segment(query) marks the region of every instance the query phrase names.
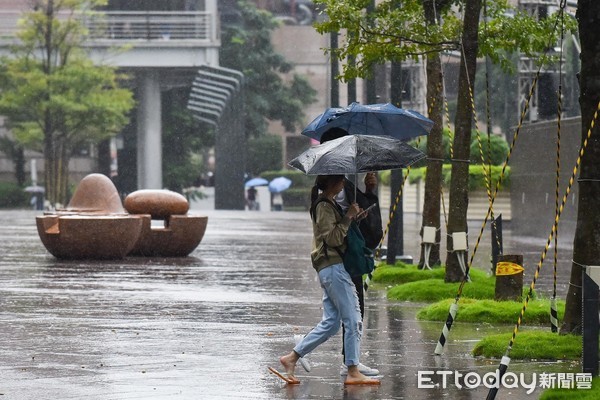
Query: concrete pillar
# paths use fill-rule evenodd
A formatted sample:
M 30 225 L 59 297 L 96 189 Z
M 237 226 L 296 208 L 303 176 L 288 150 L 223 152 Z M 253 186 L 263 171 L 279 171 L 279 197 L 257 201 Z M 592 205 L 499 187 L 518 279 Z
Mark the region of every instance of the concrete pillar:
M 205 0 L 205 11 L 211 15 L 210 36 L 209 36 L 211 40 L 217 40 L 219 35 L 218 28 L 219 27 L 218 18 L 219 14 L 218 13 L 217 0 Z M 218 66 L 218 59 L 216 64 Z
M 161 102 L 160 81 L 157 71 L 148 70 L 140 72 L 138 87 L 139 95 L 137 114 L 137 183 L 138 189 L 162 189 L 162 156 L 161 139 L 162 135 L 161 112 Z

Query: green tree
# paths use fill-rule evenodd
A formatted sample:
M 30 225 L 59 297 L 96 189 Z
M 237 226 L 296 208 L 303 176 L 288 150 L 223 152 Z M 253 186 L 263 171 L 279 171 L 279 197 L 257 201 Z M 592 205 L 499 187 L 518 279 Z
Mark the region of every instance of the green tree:
M 529 56 L 538 58 L 540 62 L 547 62 L 549 58 L 536 53 L 545 50 L 554 28 L 552 19 L 538 20 L 523 12 L 509 13 L 510 8 L 506 0 L 487 0 L 487 25 L 480 24 L 481 1 L 457 0 L 449 2 L 426 0 L 385 0 L 378 2 L 372 12 L 364 12 L 370 0 L 317 0 L 324 5 L 330 20 L 316 25 L 321 33 L 346 30 L 349 34 L 334 55 L 343 60 L 350 58 L 358 61 L 343 64 L 341 79 L 348 79 L 367 76 L 371 65 L 391 61 L 395 62 L 450 50 L 456 50 L 468 56 L 468 75 L 463 64 L 460 71 L 465 82 L 459 82 L 459 100 L 461 115 L 456 117 L 455 158 L 469 160 L 470 127 L 473 116 L 470 94 L 475 75 L 475 57 L 487 55 L 494 62 L 507 69 L 511 67 L 509 51 L 518 51 Z M 465 191 L 468 186 L 468 168 L 461 166 L 452 174 L 454 201 L 450 211 L 449 232 L 465 232 L 468 195 Z M 428 202 L 439 202 L 439 196 L 429 195 L 423 210 L 431 207 L 432 213 L 425 222 L 439 225 L 439 214 Z M 432 113 L 440 113 L 441 107 L 435 105 L 433 100 L 440 97 L 433 92 L 435 85 L 428 82 L 428 103 Z M 450 281 L 463 277 L 453 272 L 457 269 L 452 265 L 446 270 L 450 272 Z M 428 80 L 440 74 L 428 65 Z M 462 13 L 472 26 L 466 26 L 457 9 Z M 437 124 L 441 119 L 439 115 L 429 115 Z M 428 62 L 435 62 L 435 58 L 430 58 Z M 440 22 L 434 24 L 434 17 Z M 453 4 L 460 7 L 448 7 Z
M 127 121 L 127 114 L 133 106 L 132 94 L 127 90 L 119 88 L 117 75 L 112 67 L 96 65 L 86 56 L 81 47 L 87 33 L 80 19 L 94 8 L 105 4 L 106 0 L 36 0 L 33 10 L 24 13 L 21 28 L 17 34 L 19 41 L 12 50 L 12 56 L 0 60 L 0 113 L 8 118 L 15 138 L 26 147 L 43 151 L 45 161 L 44 180 L 47 198 L 53 205 L 66 203 L 68 199 L 68 163 L 73 154 L 84 145 L 95 144 L 117 133 Z
M 244 95 L 245 103 L 245 124 L 247 137 L 256 137 L 268 132 L 268 121 L 280 121 L 289 133 L 301 127 L 304 122 L 303 108 L 315 100 L 316 92 L 310 85 L 306 79 L 293 73 L 287 84 L 281 76 L 291 73 L 293 66 L 280 54 L 276 53 L 271 43 L 271 33 L 280 25 L 269 12 L 257 8 L 246 0 L 241 0 L 237 3 L 241 14 L 241 23 L 224 26 L 222 33 L 222 45 L 220 55 L 220 62 L 222 66 L 241 71 L 245 77 Z

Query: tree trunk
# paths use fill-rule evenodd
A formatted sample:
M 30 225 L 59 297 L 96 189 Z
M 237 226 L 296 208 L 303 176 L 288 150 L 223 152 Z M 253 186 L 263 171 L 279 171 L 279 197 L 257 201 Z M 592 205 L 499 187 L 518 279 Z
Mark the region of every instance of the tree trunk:
M 596 119 L 594 128 L 582 159 L 579 180 L 579 189 L 577 223 L 573 248 L 573 263 L 571 269 L 570 284 L 566 299 L 565 318 L 560 330 L 562 334 L 571 332 L 581 334 L 581 300 L 582 266 L 591 265 L 600 265 L 600 260 L 598 256 L 600 249 L 600 215 L 597 211 L 600 197 L 600 171 L 597 166 L 600 165 L 600 130 Z M 582 125 L 582 143 L 586 137 L 600 98 L 600 32 L 597 28 L 600 17 L 600 3 L 596 0 L 579 0 L 578 5 L 577 16 L 581 41 L 580 101 Z
M 111 152 L 110 145 L 111 139 L 106 139 L 97 144 L 97 160 L 98 172 L 107 176 L 107 177 L 111 177 Z
M 463 28 L 463 37 L 462 46 L 463 56 L 460 63 L 457 109 L 455 121 L 455 134 L 453 146 L 454 154 L 452 169 L 449 204 L 447 248 L 449 249 L 446 261 L 446 269 L 445 282 L 456 282 L 462 280 L 463 274 L 456 253 L 451 251 L 453 247 L 451 236 L 453 232 L 467 232 L 467 221 L 469 166 L 471 129 L 474 109 L 472 109 L 471 96 L 475 79 L 477 51 L 478 47 L 478 35 L 479 19 L 481 8 L 481 0 L 467 0 L 465 6 Z M 465 264 L 468 260 L 466 252 L 464 252 Z
M 46 198 L 53 207 L 56 203 L 57 194 L 56 196 L 55 174 L 54 172 L 55 168 L 54 159 L 53 137 L 49 111 L 46 110 L 45 124 L 44 129 L 44 178 Z
M 17 182 L 20 186 L 24 185 L 27 179 L 25 171 L 25 162 L 24 150 L 22 146 L 18 145 L 15 150 L 15 154 L 13 160 L 15 168 L 15 174 Z
M 442 185 L 442 168 L 444 155 L 443 140 L 443 84 L 442 67 L 439 53 L 433 53 L 428 57 L 426 69 L 427 79 L 427 101 L 429 112 L 429 118 L 435 123 L 427 137 L 427 172 L 425 180 L 425 187 L 422 220 L 422 226 L 436 227 L 436 237 L 429 256 L 428 265 L 433 266 L 441 263 L 440 254 L 440 204 Z M 423 4 L 425 16 L 428 24 L 437 24 L 436 15 L 440 16 L 438 10 L 437 14 L 433 1 L 424 1 Z M 419 264 L 421 268 L 425 262 L 424 246 L 422 247 Z
M 69 185 L 69 168 L 68 168 L 70 157 L 71 152 L 67 150 L 67 147 L 63 140 L 60 142 L 60 148 L 58 152 L 59 156 L 57 172 L 57 180 L 59 183 L 58 188 L 59 192 L 57 198 L 58 202 L 64 206 L 66 206 L 69 199 L 68 187 Z
M 68 199 L 69 173 L 68 164 L 69 164 L 71 152 L 62 139 L 56 135 L 47 135 L 44 150 L 45 166 L 46 198 L 53 207 L 66 206 Z
M 393 265 L 396 263 L 396 256 L 404 254 L 404 241 L 403 228 L 404 224 L 403 213 L 403 204 L 404 190 L 402 190 L 402 196 L 399 197 L 396 206 L 396 210 L 390 221 L 389 228 L 386 264 Z M 402 107 L 402 64 L 399 62 L 392 62 L 391 69 L 391 91 L 390 99 L 391 103 L 400 108 Z M 404 189 L 402 186 L 404 182 L 402 169 L 391 170 L 391 193 L 390 204 L 392 208 L 396 201 L 400 189 Z

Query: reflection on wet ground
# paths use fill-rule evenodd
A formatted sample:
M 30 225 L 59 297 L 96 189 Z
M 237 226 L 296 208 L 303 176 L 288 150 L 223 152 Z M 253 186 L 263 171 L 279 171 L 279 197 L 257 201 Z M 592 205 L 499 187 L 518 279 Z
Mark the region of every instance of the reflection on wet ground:
M 106 262 L 58 261 L 47 253 L 36 234 L 34 211 L 1 211 L 0 215 L 2 251 L 0 262 L 0 377 L 0 393 L 7 399 L 351 399 L 481 399 L 489 389 L 459 389 L 450 381 L 447 388 L 417 388 L 417 371 L 453 371 L 485 373 L 497 369 L 498 360 L 474 359 L 469 353 L 478 339 L 490 332 L 509 333 L 513 327 L 455 323 L 444 356 L 432 355 L 443 324 L 417 321 L 414 316 L 420 305 L 387 301 L 383 287 L 368 291 L 363 361 L 380 369 L 383 376 L 381 387 L 344 387 L 339 374 L 341 345 L 339 334 L 309 356 L 313 369 L 309 374 L 298 368 L 301 385 L 287 387 L 267 372 L 267 366 L 277 366 L 278 357 L 292 348 L 294 334 L 307 332 L 320 318 L 321 293 L 309 260 L 311 223 L 304 213 L 265 213 L 208 211 L 209 221 L 204 240 L 191 256 L 183 259 L 137 258 Z M 525 373 L 529 383 L 532 372 L 580 372 L 579 363 L 512 362 L 508 371 Z M 526 266 L 534 266 L 545 243 L 528 238 L 512 238 L 505 229 L 505 250 L 524 253 Z M 418 217 L 406 215 L 405 252 L 418 258 Z M 500 389 L 497 399 L 537 398 L 540 389 L 528 397 L 524 388 Z M 561 298 L 566 290 L 570 254 L 564 254 L 559 272 Z M 489 264 L 489 246 L 482 245 L 475 263 Z M 541 292 L 551 287 L 551 265 L 540 279 Z M 530 267 L 526 283 L 534 273 Z

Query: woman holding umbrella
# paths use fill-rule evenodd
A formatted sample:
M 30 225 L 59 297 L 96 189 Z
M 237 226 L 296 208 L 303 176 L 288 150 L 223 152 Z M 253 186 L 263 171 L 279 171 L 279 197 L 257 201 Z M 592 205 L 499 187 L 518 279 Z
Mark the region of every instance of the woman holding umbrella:
M 346 177 L 343 189 L 335 196 L 335 200 L 343 210 L 347 209 L 351 199 L 357 202 L 366 209 L 373 205 L 377 208 L 368 212 L 366 216 L 359 225 L 360 232 L 367 241 L 367 246 L 374 251 L 383 235 L 380 210 L 378 205 L 379 201 L 376 194 L 377 178 L 374 173 L 367 173 L 364 178 L 364 188 L 358 189 L 360 182 L 356 181 L 356 186 Z M 365 303 L 364 299 L 363 276 L 351 276 L 357 293 L 360 307 L 361 316 L 364 320 Z M 322 143 L 349 135 L 347 131 L 338 127 L 333 127 L 324 132 L 320 140 Z M 359 368 L 360 372 L 368 376 L 375 376 L 379 374 L 379 370 L 360 363 Z M 347 367 L 343 362 L 340 369 L 341 376 L 347 374 Z M 345 342 L 344 335 L 342 335 L 342 353 L 344 356 Z M 345 329 L 345 325 L 343 325 L 343 332 Z
M 345 380 L 345 385 L 365 384 L 376 385 L 381 382 L 376 379 L 368 378 L 359 371 L 360 342 L 362 334 L 362 321 L 356 291 L 350 276 L 344 267 L 341 256 L 333 249 L 338 248 L 342 253 L 345 249 L 344 240 L 351 222 L 360 216 L 361 210 L 356 203 L 350 205 L 344 216 L 333 198 L 344 188 L 344 175 L 318 175 L 311 196 L 312 204 L 310 212 L 313 223 L 313 243 L 311 255 L 312 264 L 318 274 L 323 293 L 323 316 L 319 324 L 300 341 L 290 353 L 280 357 L 280 361 L 285 370 L 287 376 L 280 375 L 289 384 L 299 383 L 294 374 L 297 361 L 338 332 L 342 322 L 346 326 L 345 337 L 345 363 L 348 368 L 348 374 Z

